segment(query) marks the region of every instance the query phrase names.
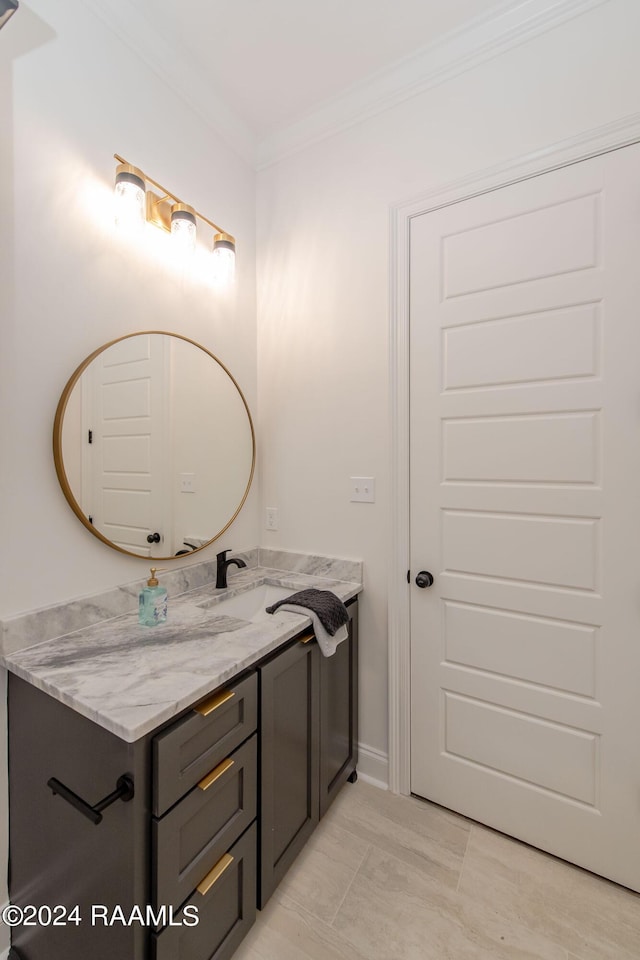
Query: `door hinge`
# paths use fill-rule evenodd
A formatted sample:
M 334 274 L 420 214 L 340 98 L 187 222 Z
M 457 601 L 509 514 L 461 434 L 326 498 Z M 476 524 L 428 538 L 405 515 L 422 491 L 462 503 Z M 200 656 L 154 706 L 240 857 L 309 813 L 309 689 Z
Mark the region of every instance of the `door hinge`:
M 90 428 L 88 431 L 88 443 L 91 444 L 93 443 L 93 432 Z
M 409 569 L 407 572 L 407 583 L 410 583 L 410 575 L 411 571 Z

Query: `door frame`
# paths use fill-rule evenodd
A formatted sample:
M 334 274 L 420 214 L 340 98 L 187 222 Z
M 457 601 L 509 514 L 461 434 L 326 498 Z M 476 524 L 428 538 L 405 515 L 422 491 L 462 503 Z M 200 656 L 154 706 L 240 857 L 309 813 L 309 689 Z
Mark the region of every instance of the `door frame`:
M 471 198 L 635 143 L 640 142 L 640 113 L 636 113 L 555 143 L 533 153 L 487 168 L 408 200 L 391 205 L 389 232 L 389 363 L 391 442 L 391 532 L 388 592 L 388 663 L 389 729 L 388 784 L 391 793 L 410 795 L 410 711 L 410 589 L 406 574 L 410 564 L 410 506 L 409 493 L 410 459 L 409 437 L 410 429 L 409 382 L 410 226 L 413 218 Z

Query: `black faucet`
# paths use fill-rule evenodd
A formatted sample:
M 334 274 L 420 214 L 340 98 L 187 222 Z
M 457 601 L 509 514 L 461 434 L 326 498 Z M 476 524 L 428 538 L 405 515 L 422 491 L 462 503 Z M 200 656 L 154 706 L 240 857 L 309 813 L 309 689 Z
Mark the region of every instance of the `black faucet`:
M 227 571 L 229 566 L 234 564 L 239 568 L 246 568 L 246 562 L 239 558 L 232 558 L 226 559 L 226 555 L 231 550 L 224 550 L 216 555 L 217 566 L 216 589 L 227 589 Z

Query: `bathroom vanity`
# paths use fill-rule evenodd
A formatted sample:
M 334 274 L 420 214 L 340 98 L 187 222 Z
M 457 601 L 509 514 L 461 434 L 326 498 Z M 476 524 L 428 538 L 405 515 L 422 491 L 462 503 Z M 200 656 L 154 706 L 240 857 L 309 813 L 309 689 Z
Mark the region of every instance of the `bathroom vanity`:
M 343 784 L 357 775 L 357 584 L 322 581 L 348 604 L 350 634 L 331 658 L 322 657 L 307 618 L 288 612 L 248 621 L 223 613 L 222 599 L 203 587 L 173 603 L 171 624 L 145 631 L 126 616 L 5 657 L 9 678 L 11 902 L 25 911 L 34 906 L 33 923 L 14 927 L 11 959 L 20 960 L 225 960 L 231 956 Z M 244 573 L 243 590 L 268 577 L 259 569 Z M 312 578 L 278 580 L 298 589 Z

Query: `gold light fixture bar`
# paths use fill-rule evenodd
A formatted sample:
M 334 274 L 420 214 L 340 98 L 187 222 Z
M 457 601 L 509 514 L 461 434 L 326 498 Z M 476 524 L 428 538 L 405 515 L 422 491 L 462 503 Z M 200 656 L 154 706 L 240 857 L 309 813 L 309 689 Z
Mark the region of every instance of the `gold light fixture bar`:
M 182 200 L 163 186 L 157 181 L 140 170 L 145 181 L 158 189 L 161 193 L 157 194 L 150 190 L 146 190 L 146 219 L 156 226 L 169 232 L 171 231 L 171 208 L 174 203 L 185 204 Z M 194 210 L 195 216 L 210 226 L 218 235 L 222 234 L 229 242 L 235 246 L 235 238 L 229 234 L 214 222 L 200 213 L 194 208 L 190 208 Z M 130 164 L 127 160 L 115 153 L 114 157 L 119 163 Z

